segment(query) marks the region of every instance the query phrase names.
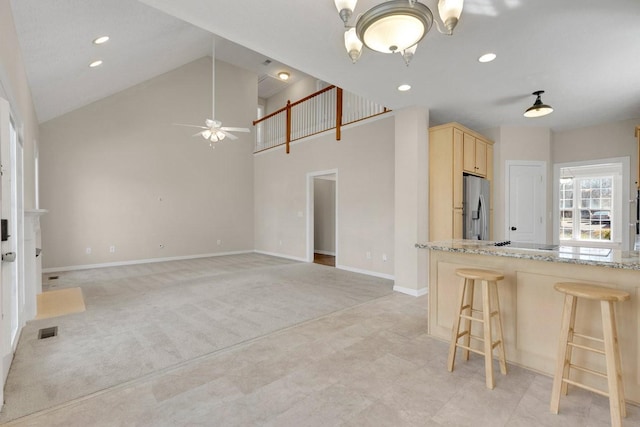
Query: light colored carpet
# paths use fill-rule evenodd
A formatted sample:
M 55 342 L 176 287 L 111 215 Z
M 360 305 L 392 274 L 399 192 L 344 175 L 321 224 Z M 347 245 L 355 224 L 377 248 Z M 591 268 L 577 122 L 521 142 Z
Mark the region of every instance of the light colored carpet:
M 81 288 L 75 287 L 44 292 L 37 295 L 37 320 L 50 318 L 70 314 L 83 312 L 86 310 Z
M 0 416 L 1 423 L 112 387 L 282 329 L 384 296 L 392 294 L 392 282 L 319 265 L 302 263 L 258 254 L 248 254 L 183 261 L 59 273 L 54 285 L 59 288 L 81 287 L 85 298 L 86 312 L 29 322 L 23 331 L 5 389 L 5 405 Z M 58 337 L 37 340 L 37 331 L 42 327 L 58 326 Z M 47 288 L 53 284 L 44 277 Z

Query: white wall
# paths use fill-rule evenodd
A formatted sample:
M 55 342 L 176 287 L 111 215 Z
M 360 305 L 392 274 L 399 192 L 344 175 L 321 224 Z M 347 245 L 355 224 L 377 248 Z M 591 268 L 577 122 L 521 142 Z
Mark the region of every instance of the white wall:
M 282 147 L 264 152 L 256 156 L 254 161 L 255 203 L 255 246 L 257 250 L 302 259 L 306 259 L 306 207 L 307 173 L 337 169 L 338 217 L 337 264 L 350 268 L 393 276 L 394 215 L 394 117 L 385 115 L 381 119 L 368 122 L 364 125 L 343 128 L 341 141 L 335 141 L 335 134 L 330 132 L 293 144 L 289 155 L 285 154 Z M 382 254 L 387 254 L 387 262 L 382 261 Z M 371 259 L 367 259 L 366 252 L 371 252 Z
M 314 178 L 314 251 L 320 253 L 330 255 L 335 255 L 335 211 L 336 183 L 334 179 Z
M 246 250 L 253 250 L 253 134 L 240 134 L 237 141 L 224 140 L 212 150 L 203 138 L 190 136 L 198 129 L 176 126 L 172 123 L 202 124 L 211 115 L 212 71 L 211 59 L 206 57 L 47 122 L 41 125 L 41 205 L 51 211 L 42 220 L 44 268 L 56 268 Z M 256 74 L 216 61 L 216 118 L 231 126 L 249 126 L 254 118 L 257 99 Z M 109 251 L 110 246 L 116 246 L 115 254 Z

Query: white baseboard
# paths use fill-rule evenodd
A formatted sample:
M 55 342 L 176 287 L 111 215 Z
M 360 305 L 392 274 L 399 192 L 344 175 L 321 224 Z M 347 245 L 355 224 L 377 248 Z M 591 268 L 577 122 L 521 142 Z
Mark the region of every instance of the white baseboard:
M 260 254 L 266 255 L 283 258 L 302 262 L 308 262 L 306 258 L 297 257 L 289 255 L 277 253 L 258 250 L 251 251 Z
M 396 278 L 392 275 L 361 269 L 346 266 L 342 265 L 336 265 L 336 268 L 339 269 L 352 272 L 368 275 L 370 276 L 393 280 Z
M 335 252 L 320 250 L 314 250 L 314 253 L 319 253 L 317 254 L 332 256 L 336 256 L 336 254 Z
M 417 297 L 421 296 L 429 294 L 428 293 L 428 288 L 414 289 L 398 286 L 394 286 L 393 289 L 395 291 L 409 295 Z
M 69 271 L 82 270 L 98 268 L 112 267 L 142 264 L 162 262 L 184 260 L 206 258 L 220 256 L 244 254 L 253 253 L 253 250 L 245 250 L 241 251 L 236 251 L 216 253 L 193 255 L 171 257 L 147 259 L 95 264 L 80 265 L 61 267 L 42 268 L 42 272 L 47 273 Z

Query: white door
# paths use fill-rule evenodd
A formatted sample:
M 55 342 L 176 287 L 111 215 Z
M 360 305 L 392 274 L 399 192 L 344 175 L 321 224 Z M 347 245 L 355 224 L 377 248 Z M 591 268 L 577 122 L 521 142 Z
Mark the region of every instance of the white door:
M 507 229 L 505 235 L 508 240 L 515 242 L 523 242 L 546 243 L 546 220 L 545 216 L 546 204 L 546 162 L 524 162 L 508 161 L 506 165 L 506 181 L 508 186 L 507 193 L 508 199 L 506 205 L 507 211 L 505 216 Z

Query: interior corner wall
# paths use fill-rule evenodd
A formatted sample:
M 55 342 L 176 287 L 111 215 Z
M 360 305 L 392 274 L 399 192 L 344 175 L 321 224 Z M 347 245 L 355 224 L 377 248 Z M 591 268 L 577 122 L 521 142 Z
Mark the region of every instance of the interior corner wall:
M 394 275 L 394 119 L 391 115 L 343 128 L 341 141 L 336 141 L 333 131 L 322 134 L 291 146 L 291 153 L 287 155 L 281 147 L 256 155 L 254 160 L 255 182 L 255 238 L 256 250 L 306 260 L 306 222 L 307 173 L 338 169 L 336 191 L 338 195 L 337 235 L 337 264 L 343 267 L 386 275 Z M 371 259 L 367 258 L 366 253 L 371 252 Z M 383 255 L 387 255 L 387 261 L 383 261 Z
M 237 141 L 224 140 L 211 149 L 202 138 L 190 136 L 198 129 L 173 125 L 179 123 L 200 125 L 212 113 L 212 58 L 206 57 L 42 124 L 40 130 L 41 206 L 50 212 L 42 218 L 43 266 L 48 269 L 253 250 L 253 133 L 240 134 Z M 257 75 L 216 60 L 216 118 L 231 126 L 249 126 L 254 117 L 257 98 Z
M 0 0 L 0 93 L 6 97 L 10 104 L 18 129 L 23 129 L 24 189 L 24 209 L 32 209 L 36 207 L 35 198 L 35 149 L 39 136 L 38 122 L 25 69 L 9 0 Z

